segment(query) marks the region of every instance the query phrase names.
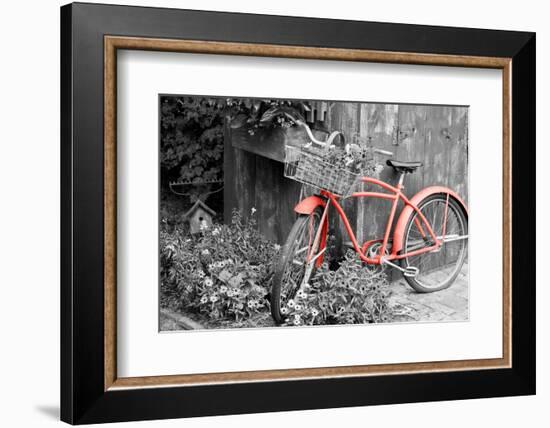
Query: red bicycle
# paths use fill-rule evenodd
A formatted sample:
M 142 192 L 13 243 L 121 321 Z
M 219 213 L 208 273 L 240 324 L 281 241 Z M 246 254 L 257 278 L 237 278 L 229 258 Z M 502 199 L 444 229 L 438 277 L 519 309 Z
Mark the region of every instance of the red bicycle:
M 453 190 L 442 186 L 432 186 L 423 189 L 409 199 L 403 192 L 405 174 L 413 173 L 422 166 L 422 162 L 410 162 L 388 159 L 386 163 L 399 174 L 398 184 L 394 186 L 375 178 L 355 174 L 343 168 L 337 168 L 327 164 L 324 158 L 303 147 L 286 146 L 285 176 L 318 189 L 318 194 L 307 197 L 299 202 L 294 209 L 298 216 L 281 251 L 274 274 L 270 299 L 272 316 L 277 323 L 285 321 L 280 309 L 308 283 L 314 272 L 322 263 L 326 250 L 329 214 L 336 211 L 344 225 L 352 246 L 360 260 L 368 265 L 395 268 L 402 272 L 409 285 L 418 292 L 433 292 L 449 287 L 460 272 L 466 258 L 468 233 L 468 211 L 466 205 Z M 383 237 L 359 243 L 339 200 L 349 198 L 381 198 L 392 202 Z M 304 127 L 311 141 L 307 146 L 333 147 L 332 142 L 339 132 L 333 132 L 325 142 L 317 140 L 305 122 L 298 120 L 297 124 Z M 376 186 L 384 191 L 351 191 L 355 184 L 362 182 Z M 371 148 L 372 154 L 393 156 L 392 152 Z M 403 202 L 404 206 L 393 226 L 399 201 Z M 347 143 L 344 150 L 350 150 Z

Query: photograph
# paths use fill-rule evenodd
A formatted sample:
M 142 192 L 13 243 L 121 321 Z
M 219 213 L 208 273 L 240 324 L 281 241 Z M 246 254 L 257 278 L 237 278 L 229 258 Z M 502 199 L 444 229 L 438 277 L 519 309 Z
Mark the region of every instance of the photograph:
M 214 329 L 300 327 L 387 323 L 468 322 L 470 289 L 468 265 L 468 105 L 407 104 L 392 102 L 287 99 L 195 94 L 158 94 L 159 157 L 159 332 Z

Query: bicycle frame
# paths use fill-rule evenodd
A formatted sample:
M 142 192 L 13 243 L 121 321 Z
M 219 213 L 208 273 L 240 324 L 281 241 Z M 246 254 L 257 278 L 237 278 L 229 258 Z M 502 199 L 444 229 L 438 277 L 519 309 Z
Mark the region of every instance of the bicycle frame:
M 398 186 L 393 186 L 375 178 L 367 177 L 362 177 L 361 182 L 373 184 L 386 190 L 390 193 L 360 191 L 352 193 L 349 197 L 358 198 L 375 198 L 393 201 L 386 225 L 383 238 L 371 240 L 366 242 L 360 246 L 342 206 L 338 202 L 339 197 L 325 190 L 321 190 L 321 195 L 328 199 L 323 216 L 323 220 L 326 221 L 328 207 L 332 204 L 338 213 L 345 227 L 354 248 L 361 260 L 369 264 L 378 265 L 386 261 L 396 260 L 417 255 L 436 250 L 442 246 L 443 241 L 436 236 L 430 224 L 418 207 L 409 200 L 403 193 L 403 182 L 404 174 L 401 174 Z M 393 223 L 396 213 L 398 204 L 400 200 L 407 206 L 412 208 L 418 215 L 414 218 L 415 224 L 423 237 L 429 236 L 434 244 L 432 245 L 408 252 L 398 254 L 398 249 L 393 246 L 390 255 L 385 255 L 389 241 Z M 368 246 L 376 241 L 382 243 L 377 257 L 368 257 L 366 253 Z M 443 225 L 446 225 L 447 210 L 449 199 L 449 193 L 447 193 L 447 203 L 443 220 Z

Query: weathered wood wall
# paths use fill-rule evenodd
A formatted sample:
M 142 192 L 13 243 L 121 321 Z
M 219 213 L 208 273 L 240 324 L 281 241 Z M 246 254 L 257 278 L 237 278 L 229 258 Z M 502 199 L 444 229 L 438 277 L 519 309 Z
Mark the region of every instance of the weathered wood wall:
M 325 124 L 329 130 L 342 130 L 348 139 L 355 133 L 370 140 L 373 146 L 394 152 L 394 159 L 412 161 L 422 161 L 425 165 L 415 173 L 406 175 L 405 184 L 406 195 L 411 196 L 422 188 L 431 185 L 444 185 L 453 189 L 467 201 L 468 197 L 468 108 L 460 106 L 440 106 L 334 102 L 330 104 L 326 115 Z M 283 243 L 295 219 L 293 208 L 299 199 L 301 185 L 283 177 L 283 163 L 272 159 L 280 159 L 285 142 L 307 141 L 305 132 L 296 127 L 285 130 L 279 129 L 251 135 L 241 130 L 233 130 L 226 126 L 224 161 L 225 174 L 224 213 L 225 220 L 229 221 L 233 208 L 238 208 L 247 216 L 254 207 L 261 232 L 272 240 Z M 382 236 L 389 210 L 390 202 L 370 199 L 350 199 L 343 202 L 348 218 L 355 227 L 360 242 Z M 380 179 L 396 184 L 397 176 L 389 166 L 384 168 Z M 341 241 L 343 227 L 334 215 L 330 231 Z

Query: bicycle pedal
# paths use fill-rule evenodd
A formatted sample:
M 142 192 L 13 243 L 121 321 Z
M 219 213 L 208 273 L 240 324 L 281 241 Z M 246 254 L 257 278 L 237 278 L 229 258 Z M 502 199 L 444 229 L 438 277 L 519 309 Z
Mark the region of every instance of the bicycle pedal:
M 409 277 L 413 277 L 413 278 L 417 276 L 419 272 L 419 269 L 415 267 L 411 266 L 404 268 L 403 271 L 402 270 L 404 276 Z

